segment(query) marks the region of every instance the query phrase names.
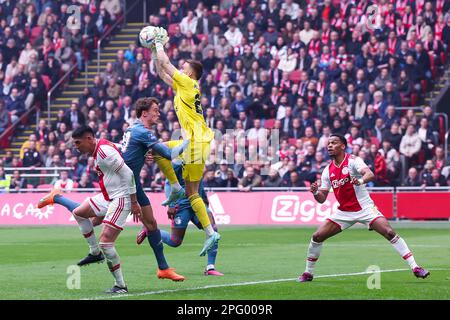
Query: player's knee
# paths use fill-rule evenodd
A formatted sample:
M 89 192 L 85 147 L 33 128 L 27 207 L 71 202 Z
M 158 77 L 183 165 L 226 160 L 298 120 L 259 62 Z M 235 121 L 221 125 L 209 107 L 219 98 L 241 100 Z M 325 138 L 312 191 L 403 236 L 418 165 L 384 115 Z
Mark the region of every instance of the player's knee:
M 389 240 L 393 239 L 396 235 L 396 232 L 391 228 L 387 228 L 386 232 L 385 233 L 386 238 L 390 239 Z
M 109 257 L 110 255 L 114 255 L 115 251 L 115 247 L 113 242 L 101 241 L 103 242 L 99 242 L 99 246 L 101 251 L 105 254 L 105 256 Z
M 312 239 L 313 241 L 318 243 L 323 242 L 326 238 L 319 232 L 315 232 L 312 237 Z
M 172 247 L 178 247 L 182 244 L 183 240 L 182 238 L 174 236 L 171 237 Z
M 157 224 L 156 219 L 152 218 L 143 220 L 143 222 L 146 228 L 150 231 L 155 231 L 157 228 Z
M 76 208 L 72 211 L 73 215 L 77 216 L 78 217 L 82 217 L 81 214 L 82 216 L 82 211 L 81 206 L 80 206 Z

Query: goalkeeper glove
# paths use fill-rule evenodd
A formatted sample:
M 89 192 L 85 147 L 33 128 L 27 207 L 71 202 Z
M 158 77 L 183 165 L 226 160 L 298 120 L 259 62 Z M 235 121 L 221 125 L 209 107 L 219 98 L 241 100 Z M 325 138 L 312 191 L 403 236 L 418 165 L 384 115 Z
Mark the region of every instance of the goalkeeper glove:
M 164 45 L 168 42 L 169 38 L 168 39 L 167 31 L 163 28 L 159 27 L 155 29 L 154 40 L 156 50 L 161 49 L 163 50 L 164 49 Z

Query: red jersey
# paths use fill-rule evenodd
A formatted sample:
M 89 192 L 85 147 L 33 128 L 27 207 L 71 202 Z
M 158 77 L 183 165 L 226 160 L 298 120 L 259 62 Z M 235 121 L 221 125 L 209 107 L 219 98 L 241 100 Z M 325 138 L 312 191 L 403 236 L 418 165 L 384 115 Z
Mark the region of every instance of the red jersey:
M 338 210 L 346 212 L 357 212 L 369 207 L 373 207 L 374 203 L 370 197 L 365 185 L 356 186 L 351 183 L 352 177 L 360 178 L 362 177 L 361 170 L 368 167 L 361 158 L 346 153 L 343 161 L 338 167 L 332 160 L 322 173 L 320 189 L 329 191 L 332 187 L 339 205 Z
M 97 142 L 96 148 L 93 155 L 95 163 L 95 169 L 99 177 L 99 184 L 105 200 L 110 201 L 116 198 L 126 197 L 135 193 L 135 186 L 134 179 L 132 179 L 132 185 L 129 184 L 119 172 L 125 167 L 128 168 L 125 163 L 121 153 L 117 147 L 110 141 L 103 139 L 99 139 Z

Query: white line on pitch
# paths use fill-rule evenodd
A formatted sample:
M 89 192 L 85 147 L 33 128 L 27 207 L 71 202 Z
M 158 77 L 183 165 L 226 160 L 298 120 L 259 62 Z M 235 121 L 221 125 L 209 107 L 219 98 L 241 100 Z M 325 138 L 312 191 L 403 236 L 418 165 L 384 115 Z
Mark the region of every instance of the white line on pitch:
M 235 283 L 224 284 L 210 285 L 199 287 L 186 288 L 180 289 L 171 289 L 145 292 L 133 294 L 122 294 L 106 296 L 102 296 L 91 298 L 85 298 L 81 300 L 88 300 L 111 299 L 129 297 L 134 297 L 150 295 L 188 291 L 193 291 L 209 289 L 214 288 L 243 286 L 261 284 L 294 281 L 298 278 L 289 278 L 287 279 L 277 279 L 256 281 Z M 347 273 L 341 274 L 319 275 L 314 278 L 328 278 L 344 276 L 353 276 L 369 274 L 373 274 L 375 272 L 371 272 L 363 271 L 365 272 Z M 403 271 L 410 271 L 410 269 L 391 269 L 389 270 L 380 270 L 380 273 L 396 272 Z M 428 269 L 431 271 L 437 271 L 450 270 L 450 269 L 441 269 L 437 268 L 435 269 Z

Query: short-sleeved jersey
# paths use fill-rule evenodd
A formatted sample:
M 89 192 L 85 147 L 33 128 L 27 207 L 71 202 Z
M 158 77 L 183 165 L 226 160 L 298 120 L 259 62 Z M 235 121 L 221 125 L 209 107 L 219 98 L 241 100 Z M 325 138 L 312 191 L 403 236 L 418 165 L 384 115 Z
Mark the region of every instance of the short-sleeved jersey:
M 185 182 L 183 178 L 183 169 L 181 164 L 173 164 L 173 168 L 176 175 L 180 184 L 184 189 L 185 186 Z M 190 209 L 191 205 L 189 199 L 185 197 L 178 200 L 172 205 L 170 206 L 174 206 L 178 205 L 178 211 L 181 211 L 185 209 Z M 200 181 L 199 188 L 199 195 L 203 200 L 207 206 L 209 205 L 206 193 L 203 186 L 203 182 L 201 181 Z M 170 183 L 166 178 L 166 186 L 165 190 L 167 191 L 170 187 Z
M 176 92 L 174 99 L 174 107 L 181 126 L 185 131 L 187 136 L 186 138 L 196 142 L 210 142 L 214 137 L 214 133 L 207 125 L 203 115 L 203 111 L 201 105 L 201 96 L 200 87 L 197 81 L 178 71 L 176 71 L 173 76 L 173 88 Z
M 356 212 L 369 207 L 373 207 L 374 203 L 364 185 L 356 186 L 351 183 L 351 179 L 355 177 L 358 179 L 362 177 L 361 170 L 367 166 L 361 158 L 346 153 L 342 163 L 337 167 L 333 160 L 329 164 L 322 172 L 320 189 L 329 191 L 332 187 L 339 205 L 338 209 L 345 212 Z
M 144 164 L 146 154 L 158 140 L 151 130 L 145 127 L 141 120 L 137 120 L 134 124 L 125 131 L 123 138 L 122 148 L 121 148 L 125 162 L 128 166 L 133 172 L 135 176 L 139 176 L 141 170 Z
M 120 198 L 129 196 L 131 192 L 128 181 L 125 181 L 118 173 L 125 164 L 123 157 L 117 147 L 110 141 L 103 139 L 99 139 L 93 155 L 95 163 L 95 167 L 96 171 L 99 176 L 99 184 L 105 200 L 110 201 L 116 198 Z

